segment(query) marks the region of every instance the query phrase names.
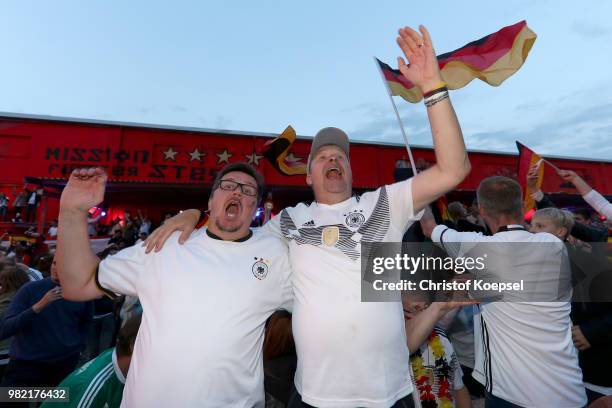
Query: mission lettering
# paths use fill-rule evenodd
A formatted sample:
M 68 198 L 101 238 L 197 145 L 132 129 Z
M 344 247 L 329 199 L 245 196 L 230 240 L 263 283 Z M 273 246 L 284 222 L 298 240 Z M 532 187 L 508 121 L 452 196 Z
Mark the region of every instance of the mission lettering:
M 70 148 L 48 147 L 45 154 L 45 159 L 48 163 L 48 175 L 67 177 L 76 168 L 91 166 L 99 167 L 105 169 L 111 178 L 127 177 L 132 178 L 136 177 L 162 180 L 169 179 L 175 180 L 208 182 L 214 179 L 218 169 L 208 168 L 201 165 L 197 167 L 175 164 L 156 164 L 151 162 L 150 152 L 145 150 L 136 150 L 132 151 L 124 150 L 114 151 L 109 148 Z M 106 163 L 115 161 L 117 165 L 110 165 Z

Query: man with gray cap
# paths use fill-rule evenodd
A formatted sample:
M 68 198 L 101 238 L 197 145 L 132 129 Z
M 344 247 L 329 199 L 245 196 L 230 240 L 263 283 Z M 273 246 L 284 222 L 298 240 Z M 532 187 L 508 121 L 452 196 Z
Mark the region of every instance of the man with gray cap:
M 418 218 L 417 213 L 430 203 L 459 184 L 471 170 L 459 125 L 440 74 L 431 40 L 425 28 L 420 26 L 421 34 L 409 28 L 400 29 L 397 41 L 410 63 L 398 58 L 399 68 L 403 75 L 423 92 L 433 136 L 437 163 L 411 179 L 382 187 L 359 196 L 352 196 L 352 174 L 349 156 L 349 139 L 342 130 L 332 127 L 321 129 L 314 138 L 308 160 L 306 182 L 313 190 L 316 201 L 287 208 L 263 227 L 284 239 L 289 248 L 294 290 L 293 331 L 298 359 L 295 381 L 297 392 L 289 407 L 315 406 L 320 407 L 411 407 L 413 386 L 410 373 L 408 347 L 416 349 L 430 332 L 435 321 L 444 314 L 450 305 L 435 303 L 412 322 L 407 339 L 401 302 L 361 303 L 361 242 L 400 242 L 405 231 Z M 183 229 L 183 235 L 191 233 L 199 213 L 189 209 L 151 236 L 148 249 L 157 248 L 171 229 Z

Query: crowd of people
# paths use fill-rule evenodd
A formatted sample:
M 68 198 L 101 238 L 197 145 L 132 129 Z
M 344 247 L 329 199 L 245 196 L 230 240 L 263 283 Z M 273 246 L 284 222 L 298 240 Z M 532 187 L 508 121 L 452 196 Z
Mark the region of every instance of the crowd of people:
M 0 387 L 69 387 L 72 403 L 63 406 L 85 406 L 104 407 L 110 400 L 111 406 L 119 406 L 142 310 L 138 299 L 126 296 L 115 299 L 101 298 L 86 302 L 73 302 L 65 299 L 57 274 L 55 252 L 58 224 L 57 220 L 52 222 L 45 235 L 38 234 L 33 226 L 15 237 L 5 233 L 0 240 L 8 239 L 10 244 L 0 249 Z M 151 227 L 151 221 L 138 210 L 138 217 L 132 219 L 127 211 L 123 220 L 117 219 L 107 227 L 114 230 L 99 255 L 102 259 L 144 240 Z M 14 406 L 24 406 L 23 402 L 15 402 Z M 103 371 L 103 377 L 95 377 Z M 13 406 L 9 402 L 1 406 Z
M 571 297 L 552 300 L 501 302 L 466 299 L 443 300 L 404 293 L 396 302 L 362 302 L 362 244 L 430 240 L 450 257 L 460 257 L 476 244 L 522 244 L 514 251 L 499 251 L 488 272 L 502 278 L 536 271 L 550 280 L 562 280 L 563 265 L 568 264 L 568 251 L 593 251 L 609 238 L 608 230 L 594 222 L 594 211 L 612 220 L 612 205 L 573 172 L 560 169 L 559 175 L 572 183 L 594 210 L 588 214 L 560 209 L 535 186 L 536 167 L 529 173 L 529 187 L 538 209 L 527 223 L 523 211 L 523 192 L 517 181 L 500 175 L 481 180 L 474 203 L 449 203 L 450 220 L 435 219 L 428 206 L 458 186 L 471 170 L 461 130 L 437 66 L 432 41 L 424 26 L 418 31 L 402 27 L 397 42 L 410 64 L 399 58 L 400 72 L 423 92 L 436 154 L 436 163 L 413 177 L 353 196 L 349 138 L 342 130 L 332 127 L 322 128 L 312 141 L 305 180 L 314 193 L 314 202 L 285 208 L 259 228 L 250 228 L 265 190 L 263 177 L 247 163 L 231 163 L 217 173 L 207 205 L 207 227 L 196 229 L 205 215 L 199 208 L 181 212 L 153 231 L 151 221 L 140 214 L 137 219 L 111 225 L 109 245 L 95 254 L 89 242 L 95 222 L 89 211 L 103 200 L 107 176 L 101 168 L 77 169 L 71 174 L 60 201 L 56 252 L 46 251 L 37 259 L 27 260 L 19 246 L 0 260 L 0 307 L 4 308 L 0 327 L 7 363 L 0 386 L 69 386 L 72 400 L 56 406 L 103 407 L 397 407 L 582 407 L 612 399 L 612 377 L 608 373 L 612 355 L 612 302 L 572 302 Z M 110 316 L 111 325 L 92 329 L 97 316 Z M 536 250 L 539 243 L 566 249 L 551 253 Z
M 0 222 L 9 221 L 15 223 L 34 223 L 36 220 L 36 214 L 43 195 L 43 189 L 29 190 L 26 185 L 20 193 L 13 191 L 12 198 L 8 195 L 0 191 Z M 12 212 L 10 208 L 11 200 L 12 202 Z

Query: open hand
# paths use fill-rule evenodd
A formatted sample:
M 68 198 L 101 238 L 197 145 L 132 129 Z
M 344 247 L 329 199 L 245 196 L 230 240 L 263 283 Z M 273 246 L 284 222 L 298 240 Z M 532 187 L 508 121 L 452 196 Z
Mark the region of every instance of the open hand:
M 425 93 L 435 88 L 442 80 L 436 55 L 433 46 L 431 38 L 426 28 L 422 24 L 419 28 L 420 33 L 409 27 L 400 28 L 397 42 L 409 63 L 408 65 L 402 57 L 398 57 L 398 67 L 403 76 L 415 85 L 420 88 L 421 92 Z
M 154 248 L 156 252 L 160 251 L 168 237 L 175 231 L 182 231 L 182 232 L 179 238 L 179 243 L 184 243 L 194 230 L 199 218 L 200 214 L 199 210 L 190 209 L 182 212 L 165 221 L 164 224 L 159 227 L 152 232 L 143 243 L 146 248 L 145 252 L 149 254 Z
M 52 303 L 58 300 L 63 298 L 62 290 L 60 286 L 56 286 L 48 291 L 37 303 L 31 306 L 35 313 L 38 313 L 48 306 Z

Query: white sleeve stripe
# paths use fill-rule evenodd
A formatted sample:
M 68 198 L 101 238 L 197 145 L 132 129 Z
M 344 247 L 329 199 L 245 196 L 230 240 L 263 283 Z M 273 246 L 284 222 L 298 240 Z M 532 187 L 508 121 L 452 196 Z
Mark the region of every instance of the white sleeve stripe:
M 492 358 L 490 350 L 488 329 L 483 317 L 481 313 L 481 324 L 482 328 L 481 331 L 484 351 L 485 359 L 484 363 L 485 379 L 485 389 L 492 394 L 493 390 L 492 365 L 491 358 Z
M 443 250 L 446 251 L 446 247 L 445 247 L 443 238 L 445 233 L 449 230 L 449 228 L 445 228 L 441 233 L 439 238 L 440 242 L 441 245 Z
M 106 382 L 111 376 L 113 374 L 113 370 L 107 370 L 104 376 L 100 378 L 93 388 L 90 389 L 88 398 L 85 400 L 81 400 L 83 408 L 87 408 L 91 407 L 94 400 L 98 393 L 103 387 Z
M 97 374 L 89 385 L 78 404 L 76 408 L 84 408 L 89 407 L 93 399 L 101 387 L 109 376 L 113 371 L 113 365 L 111 361 L 107 366 L 106 366 Z

